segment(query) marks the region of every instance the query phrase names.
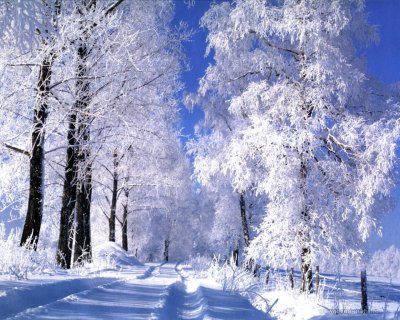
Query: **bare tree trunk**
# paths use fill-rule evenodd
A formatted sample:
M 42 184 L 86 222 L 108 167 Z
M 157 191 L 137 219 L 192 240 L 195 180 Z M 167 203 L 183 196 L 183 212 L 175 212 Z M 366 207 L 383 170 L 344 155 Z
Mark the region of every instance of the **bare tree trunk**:
M 55 52 L 51 49 L 49 53 L 46 53 L 40 66 L 38 80 L 36 87 L 37 89 L 37 100 L 34 108 L 33 127 L 31 138 L 30 170 L 29 183 L 29 192 L 27 212 L 20 243 L 21 246 L 28 245 L 32 246 L 36 251 L 37 243 L 39 238 L 42 218 L 43 214 L 44 188 L 44 150 L 45 128 L 48 115 L 48 102 L 50 90 L 50 85 L 52 73 L 52 68 L 55 58 Z M 55 11 L 47 17 L 52 20 L 53 25 L 56 29 L 56 17 L 60 11 L 60 0 L 55 0 Z M 43 40 L 43 50 L 44 52 L 49 44 L 48 40 Z
M 294 288 L 294 269 L 292 266 L 290 269 L 289 278 L 290 286 L 293 291 Z
M 245 194 L 245 193 L 243 190 L 240 194 L 240 207 L 242 226 L 244 243 L 246 247 L 248 247 L 250 243 L 250 239 L 249 232 L 248 223 L 246 213 Z
M 233 261 L 237 267 L 239 264 L 239 241 L 237 241 L 236 245 L 232 253 L 232 254 Z
M 44 187 L 43 183 L 44 175 L 44 147 L 45 125 L 48 114 L 48 106 L 49 86 L 51 78 L 51 69 L 53 61 L 53 55 L 51 54 L 44 58 L 40 67 L 39 77 L 37 86 L 38 90 L 38 96 L 34 112 L 33 125 L 31 140 L 30 176 L 29 187 L 29 198 L 26 218 L 22 234 L 20 245 L 22 246 L 26 244 L 31 245 L 36 249 L 40 231 L 43 211 L 43 205 Z
M 164 259 L 167 263 L 169 260 L 169 247 L 170 243 L 169 239 L 167 239 L 165 240 L 164 253 Z
M 77 164 L 78 176 L 78 184 L 76 202 L 76 228 L 74 248 L 74 263 L 91 262 L 92 258 L 91 249 L 90 220 L 91 199 L 92 191 L 92 169 L 90 155 L 90 126 L 91 118 L 88 114 L 88 107 L 91 99 L 89 90 L 90 88 L 90 81 L 86 79 L 88 74 L 87 63 L 89 52 L 87 45 L 90 37 L 91 28 L 86 25 L 82 25 L 82 32 L 78 49 L 78 63 L 76 72 L 77 76 L 76 87 L 76 100 L 75 105 L 78 112 Z M 96 0 L 82 0 L 83 12 L 93 9 L 96 5 Z
M 118 164 L 119 166 L 118 155 L 116 151 L 115 151 L 113 155 L 113 169 L 114 167 L 113 176 L 113 183 L 112 196 L 110 212 L 109 223 L 109 241 L 115 242 L 115 234 L 116 212 L 117 199 L 118 187 Z
M 361 307 L 362 313 L 368 313 L 369 309 L 368 309 L 367 290 L 367 279 L 366 270 L 362 270 L 361 273 Z
M 123 211 L 122 230 L 122 246 L 124 250 L 128 251 L 128 227 L 127 229 L 128 223 L 128 206 L 129 194 L 129 190 L 130 189 L 126 188 L 124 190 L 126 201 L 123 205 Z
M 301 184 L 301 188 L 304 199 L 303 210 L 301 211 L 302 229 L 300 232 L 302 242 L 301 263 L 301 291 L 305 293 L 309 293 L 312 289 L 312 280 L 311 257 L 310 237 L 309 230 L 309 208 L 307 192 L 307 183 L 308 167 L 307 162 L 303 153 L 300 155 L 301 161 L 300 176 Z
M 315 278 L 316 288 L 316 293 L 318 296 L 320 284 L 320 271 L 319 266 L 316 266 Z
M 305 293 L 307 293 L 311 292 L 312 288 L 312 269 L 309 260 L 310 251 L 309 248 L 303 248 L 302 254 L 301 257 L 301 277 L 302 281 L 301 286 L 301 291 Z
M 91 177 L 92 173 L 90 164 L 86 169 L 86 176 L 83 181 L 80 181 L 77 195 L 76 208 L 76 231 L 75 235 L 74 258 L 74 263 L 79 264 L 85 262 L 91 262 L 92 260 L 90 220 L 91 198 L 92 190 Z
M 60 216 L 60 230 L 58 243 L 57 262 L 62 268 L 69 269 L 71 266 L 71 261 L 73 241 L 73 234 L 74 210 L 76 205 L 77 183 L 76 153 L 75 149 L 76 141 L 76 113 L 72 110 L 69 116 L 67 159 L 65 169 L 62 202 L 62 206 Z

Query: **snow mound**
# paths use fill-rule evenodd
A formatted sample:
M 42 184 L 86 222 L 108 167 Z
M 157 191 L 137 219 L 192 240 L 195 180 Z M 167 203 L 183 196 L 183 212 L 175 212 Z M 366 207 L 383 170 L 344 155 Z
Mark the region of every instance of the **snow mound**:
M 93 252 L 94 260 L 99 261 L 108 262 L 106 263 L 115 267 L 130 266 L 143 266 L 143 264 L 137 260 L 137 258 L 127 252 L 119 245 L 113 242 L 106 242 L 93 248 Z

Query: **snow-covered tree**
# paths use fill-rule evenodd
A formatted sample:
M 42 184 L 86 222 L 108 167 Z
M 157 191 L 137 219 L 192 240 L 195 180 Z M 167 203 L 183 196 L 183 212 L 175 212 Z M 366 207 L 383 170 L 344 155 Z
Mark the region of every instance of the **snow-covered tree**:
M 367 267 L 368 273 L 374 276 L 385 277 L 392 279 L 394 278 L 399 279 L 400 277 L 400 250 L 395 246 L 393 245 L 384 250 L 379 250 L 375 252 L 372 256 L 371 260 L 368 262 Z
M 30 226 L 24 234 L 23 243 L 30 239 L 37 243 L 42 217 L 45 223 L 41 230 L 47 235 L 39 244 L 54 246 L 57 235 L 54 226 L 60 226 L 57 260 L 62 267 L 69 268 L 73 260 L 78 263 L 91 259 L 91 235 L 90 220 L 98 221 L 107 195 L 111 201 L 106 212 L 114 230 L 116 220 L 121 222 L 127 248 L 127 221 L 129 212 L 142 209 L 147 206 L 155 208 L 160 206 L 160 200 L 156 198 L 157 188 L 167 189 L 178 180 L 185 180 L 177 174 L 172 180 L 172 167 L 178 172 L 184 170 L 185 162 L 171 163 L 179 154 L 178 129 L 179 124 L 176 94 L 181 88 L 179 77 L 182 67 L 181 41 L 187 38 L 187 31 L 171 27 L 174 6 L 172 1 L 139 1 L 109 0 L 61 2 L 32 0 L 33 1 L 0 2 L 0 22 L 12 20 L 12 24 L 2 29 L 0 36 L 4 49 L 1 54 L 1 79 L 4 84 L 0 90 L 1 101 L 0 118 L 2 128 L 1 151 L 3 173 L 14 172 L 0 182 L 4 207 L 22 204 L 22 210 L 34 211 L 35 230 L 32 239 L 32 219 L 27 214 L 26 225 Z M 34 186 L 36 205 L 31 205 L 28 175 L 30 162 L 34 162 Z M 25 30 L 26 39 L 31 38 L 31 42 L 17 46 L 17 37 L 20 30 Z M 134 203 L 142 194 L 152 194 L 151 202 Z M 176 197 L 171 209 L 181 204 Z M 112 172 L 110 184 L 106 169 Z M 163 171 L 168 162 L 170 171 Z M 38 148 L 40 155 L 34 157 Z
M 385 210 L 386 200 L 393 185 L 392 173 L 396 160 L 395 150 L 399 132 L 398 114 L 393 101 L 377 88 L 364 72 L 356 48 L 374 37 L 374 30 L 367 24 L 362 1 L 307 1 L 287 0 L 274 2 L 259 0 L 239 1 L 231 4 L 226 2 L 212 6 L 202 19 L 202 25 L 208 29 L 208 52 L 214 52 L 215 63 L 210 66 L 200 83 L 200 101 L 204 101 L 206 117 L 205 125 L 212 132 L 198 141 L 195 165 L 201 179 L 214 176 L 220 171 L 229 175 L 235 190 L 245 190 L 253 185 L 257 192 L 268 197 L 265 216 L 258 230 L 258 234 L 250 246 L 248 257 L 275 266 L 288 266 L 300 261 L 303 276 L 302 289 L 306 292 L 310 284 L 312 263 L 328 257 L 359 257 L 362 252 L 362 243 L 379 223 L 379 217 Z

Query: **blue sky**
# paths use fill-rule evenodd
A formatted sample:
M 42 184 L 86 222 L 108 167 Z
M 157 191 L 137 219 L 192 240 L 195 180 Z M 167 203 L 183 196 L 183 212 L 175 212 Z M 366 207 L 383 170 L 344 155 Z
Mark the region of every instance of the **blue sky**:
M 369 22 L 377 27 L 378 32 L 380 39 L 379 43 L 371 46 L 365 50 L 365 56 L 368 70 L 370 74 L 386 83 L 400 82 L 400 0 L 366 0 L 366 11 L 369 15 Z M 208 0 L 196 0 L 194 6 L 188 7 L 184 0 L 176 0 L 176 22 L 181 20 L 186 22 L 188 26 L 196 31 L 191 41 L 185 44 L 185 50 L 191 69 L 183 74 L 183 80 L 185 84 L 185 91 L 190 92 L 196 91 L 198 84 L 198 80 L 202 77 L 207 66 L 212 59 L 204 57 L 207 32 L 199 27 L 199 20 L 204 13 L 209 7 L 212 1 Z M 383 238 L 376 237 L 372 237 L 371 242 L 371 248 L 372 250 L 385 248 L 393 244 L 400 248 L 400 236 L 398 232 L 400 225 L 400 205 L 397 205 L 394 211 L 386 216 L 383 221 L 384 234 Z M 194 125 L 202 118 L 202 111 L 197 106 L 191 113 L 182 106 L 181 110 L 183 129 L 182 133 L 188 137 L 184 140 L 193 136 Z M 397 187 L 394 193 L 396 198 L 400 200 L 400 187 Z

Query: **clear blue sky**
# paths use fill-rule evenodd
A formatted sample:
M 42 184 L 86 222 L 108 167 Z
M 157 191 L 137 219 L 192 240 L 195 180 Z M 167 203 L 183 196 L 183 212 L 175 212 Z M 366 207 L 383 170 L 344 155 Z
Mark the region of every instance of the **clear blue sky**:
M 366 10 L 369 14 L 369 22 L 377 27 L 380 39 L 379 43 L 368 48 L 365 52 L 368 71 L 374 76 L 386 83 L 400 82 L 400 0 L 366 0 Z M 207 66 L 211 62 L 209 58 L 204 57 L 206 42 L 206 31 L 199 27 L 199 20 L 204 13 L 209 7 L 212 1 L 208 0 L 196 0 L 194 6 L 190 7 L 182 0 L 176 0 L 176 22 L 181 20 L 186 22 L 190 28 L 197 30 L 191 41 L 185 44 L 185 49 L 191 70 L 184 73 L 183 78 L 185 85 L 185 90 L 189 92 L 195 92 L 198 86 L 198 80 L 202 77 Z M 400 248 L 400 234 L 398 230 L 400 227 L 400 205 L 398 204 L 393 212 L 387 215 L 383 221 L 384 233 L 383 238 L 373 237 L 371 240 L 371 248 L 372 250 L 385 248 L 393 244 Z M 203 115 L 201 110 L 197 108 L 191 112 L 187 111 L 183 106 L 181 111 L 183 127 L 183 134 L 189 137 L 193 136 L 194 125 L 201 119 Z M 400 186 L 395 191 L 396 198 L 400 200 Z

